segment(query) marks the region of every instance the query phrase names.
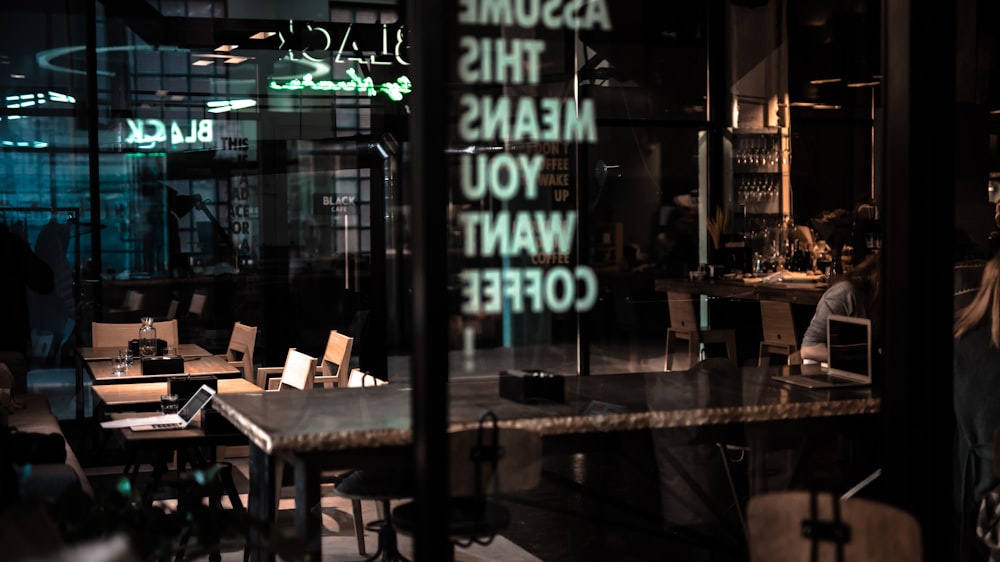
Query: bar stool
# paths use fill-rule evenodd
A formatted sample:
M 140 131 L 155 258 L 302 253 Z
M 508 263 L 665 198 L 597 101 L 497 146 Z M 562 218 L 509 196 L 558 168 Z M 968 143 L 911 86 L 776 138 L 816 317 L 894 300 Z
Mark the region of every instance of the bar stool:
M 769 366 L 772 355 L 781 355 L 785 357 L 788 365 L 802 363 L 798 353 L 799 349 L 791 303 L 784 302 L 761 300 L 760 304 L 763 338 L 760 343 L 758 357 L 758 366 Z
M 400 468 L 359 469 L 349 473 L 337 481 L 334 488 L 334 494 L 350 499 L 357 509 L 358 502 L 365 500 L 373 500 L 379 502 L 379 514 L 381 518 L 365 525 L 365 529 L 377 532 L 377 551 L 363 562 L 410 562 L 399 551 L 390 502 L 413 497 L 413 472 L 407 468 Z M 356 513 L 355 523 L 361 520 Z
M 667 331 L 664 367 L 665 372 L 672 370 L 674 354 L 672 352 L 680 341 L 687 341 L 687 367 L 689 368 L 702 359 L 701 354 L 702 344 L 710 345 L 723 344 L 726 350 L 726 358 L 735 364 L 737 360 L 735 329 L 701 329 L 694 303 L 696 298 L 690 294 L 671 291 L 667 291 L 670 325 Z

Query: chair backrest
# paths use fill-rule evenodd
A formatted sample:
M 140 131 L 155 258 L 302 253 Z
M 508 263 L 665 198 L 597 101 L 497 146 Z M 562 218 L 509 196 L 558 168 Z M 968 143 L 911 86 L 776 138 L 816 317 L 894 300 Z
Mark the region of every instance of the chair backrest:
M 138 338 L 139 328 L 143 325 L 139 323 L 114 323 L 92 322 L 92 347 L 115 347 L 124 348 L 132 340 Z M 168 346 L 178 346 L 178 324 L 177 319 L 153 323 L 156 330 L 157 338 L 164 340 Z
M 207 294 L 200 292 L 194 292 L 191 297 L 188 310 L 188 315 L 194 317 L 201 317 L 204 315 L 204 311 L 207 298 Z
M 326 386 L 347 386 L 349 378 L 351 353 L 353 346 L 354 338 L 346 335 L 335 330 L 331 330 L 326 347 L 320 364 L 323 373 L 315 379 L 316 384 L 322 384 Z
M 797 335 L 795 330 L 794 319 L 791 303 L 765 300 L 760 300 L 760 307 L 763 335 L 763 341 L 793 345 L 797 345 Z
M 306 390 L 313 388 L 317 362 L 316 358 L 298 351 L 294 348 L 289 348 L 278 386 L 278 390 L 287 390 L 291 389 Z
M 672 291 L 667 291 L 669 321 L 671 329 L 680 330 L 700 330 L 695 304 L 695 297 L 690 294 Z
M 813 495 L 808 491 L 788 491 L 763 494 L 752 497 L 748 503 L 747 518 L 750 562 L 785 560 L 827 562 L 920 562 L 922 558 L 922 541 L 920 525 L 914 516 L 898 508 L 863 498 L 839 499 L 828 493 Z M 842 558 L 837 555 L 838 543 L 824 530 L 833 530 L 837 524 L 834 509 L 834 501 L 839 509 L 839 519 L 842 529 L 849 530 L 849 538 L 843 542 Z M 817 530 L 816 556 L 812 557 L 813 539 L 803 535 L 810 529 Z M 816 500 L 813 516 L 812 500 Z M 820 521 L 819 525 L 812 525 L 812 521 Z
M 346 386 L 352 388 L 357 388 L 373 386 L 380 386 L 388 384 L 387 380 L 380 379 L 369 373 L 358 368 L 352 368 Z
M 226 360 L 234 363 L 239 362 L 244 376 L 247 380 L 254 381 L 254 364 L 253 359 L 258 327 L 247 325 L 237 321 L 234 325 L 230 340 L 227 347 L 226 356 Z
M 128 311 L 137 311 L 142 308 L 144 300 L 144 294 L 135 290 L 128 290 L 123 298 L 121 309 Z
M 786 356 L 786 364 L 800 364 L 801 360 L 798 339 L 791 302 L 760 300 L 760 306 L 762 333 L 762 338 L 759 349 L 758 365 L 769 365 L 772 353 L 776 353 Z
M 170 320 L 176 318 L 177 313 L 179 309 L 180 301 L 177 299 L 171 299 L 165 317 L 166 320 Z

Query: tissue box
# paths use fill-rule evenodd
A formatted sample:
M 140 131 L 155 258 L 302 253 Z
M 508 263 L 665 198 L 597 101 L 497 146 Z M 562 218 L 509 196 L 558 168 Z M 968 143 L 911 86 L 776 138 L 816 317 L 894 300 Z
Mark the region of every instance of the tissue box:
M 548 373 L 541 371 L 506 370 L 500 373 L 500 396 L 512 400 L 523 403 L 564 402 L 564 392 L 565 380 L 562 375 Z
M 150 358 L 142 358 L 141 363 L 141 370 L 143 375 L 184 374 L 184 361 L 182 357 L 155 356 Z

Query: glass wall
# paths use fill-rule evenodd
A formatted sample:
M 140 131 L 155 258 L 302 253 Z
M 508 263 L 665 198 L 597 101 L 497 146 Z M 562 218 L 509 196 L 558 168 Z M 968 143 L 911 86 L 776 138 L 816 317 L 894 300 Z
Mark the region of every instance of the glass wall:
M 33 295 L 31 325 L 36 338 L 88 345 L 90 321 L 134 321 L 144 315 L 181 317 L 182 338 L 221 352 L 235 320 L 258 326 L 258 363 L 279 366 L 289 346 L 319 355 L 331 328 L 357 336 L 355 362 L 382 377 L 406 382 L 413 327 L 412 286 L 409 96 L 418 87 L 446 93 L 450 106 L 438 123 L 447 133 L 447 243 L 440 256 L 447 271 L 448 342 L 452 379 L 514 368 L 584 375 L 662 371 L 670 314 L 661 282 L 710 274 L 761 277 L 791 263 L 793 232 L 802 226 L 813 239 L 804 273 L 824 275 L 844 232 L 831 231 L 863 201 L 885 210 L 882 159 L 890 149 L 884 141 L 883 6 L 878 2 L 664 2 L 652 0 L 575 3 L 564 12 L 477 10 L 475 2 L 448 3 L 444 84 L 414 84 L 405 10 L 396 2 L 107 0 L 90 3 L 43 0 L 4 6 L 0 54 L 5 105 L 0 116 L 0 218 L 50 262 L 63 289 L 51 295 Z M 956 191 L 955 223 L 965 225 L 975 248 L 961 252 L 983 256 L 996 195 L 984 189 L 996 181 L 985 164 Z M 740 299 L 696 297 L 704 324 L 738 328 L 738 363 L 757 363 L 760 313 Z M 986 111 L 967 158 L 995 162 Z M 31 359 L 36 366 L 50 366 L 58 360 L 48 350 Z M 208 295 L 204 310 L 190 309 L 194 294 Z M 799 308 L 797 320 L 808 320 L 811 310 Z

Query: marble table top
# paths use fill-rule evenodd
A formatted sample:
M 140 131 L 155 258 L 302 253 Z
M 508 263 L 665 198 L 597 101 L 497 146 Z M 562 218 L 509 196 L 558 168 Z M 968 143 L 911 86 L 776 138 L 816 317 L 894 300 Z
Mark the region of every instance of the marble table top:
M 480 414 L 489 409 L 497 415 L 501 425 L 531 430 L 546 436 L 649 429 L 676 428 L 869 414 L 878 413 L 881 401 L 873 388 L 810 390 L 775 381 L 769 377 L 789 368 L 783 367 L 721 367 L 710 371 L 656 372 L 566 377 L 564 403 L 526 404 L 500 397 L 498 379 L 463 380 L 449 383 L 450 430 L 476 427 Z M 400 383 L 368 388 L 318 389 L 302 392 L 257 392 L 215 396 L 215 407 L 266 454 L 297 453 L 409 445 L 412 441 L 411 422 L 411 388 Z

